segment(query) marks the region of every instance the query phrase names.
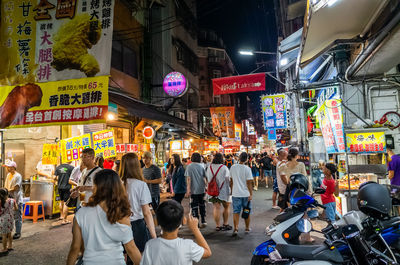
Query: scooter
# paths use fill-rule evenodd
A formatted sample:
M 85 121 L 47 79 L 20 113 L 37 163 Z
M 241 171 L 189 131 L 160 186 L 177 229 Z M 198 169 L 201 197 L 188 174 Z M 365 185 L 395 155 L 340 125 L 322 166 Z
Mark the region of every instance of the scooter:
M 371 237 L 367 237 L 365 231 L 375 231 L 369 235 L 373 235 L 375 241 L 379 241 L 384 251 L 389 253 L 392 259 L 396 259 L 388 245 L 397 247 L 400 241 L 400 234 L 399 232 L 400 218 L 393 218 L 382 225 L 360 212 L 356 211 L 349 212 L 340 220 L 333 225 L 326 227 L 322 232 L 327 239 L 327 243 L 319 246 L 299 246 L 299 235 L 308 229 L 304 229 L 305 222 L 303 218 L 304 214 L 308 208 L 312 208 L 319 207 L 324 208 L 324 206 L 315 201 L 315 199 L 301 191 L 295 189 L 290 194 L 291 204 L 292 206 L 286 209 L 274 219 L 274 223 L 265 229 L 267 233 L 272 238 L 258 246 L 253 253 L 252 265 L 268 264 L 271 255 L 276 250 L 284 257 L 298 258 L 303 259 L 320 259 L 319 261 L 331 262 L 340 264 L 344 262 L 343 256 L 346 259 L 352 258 L 351 249 L 348 244 L 340 244 L 339 248 L 329 249 L 333 246 L 328 242 L 334 242 L 343 236 L 343 229 L 351 225 L 355 226 L 363 237 L 371 240 Z M 320 194 L 324 193 L 324 189 L 317 189 L 315 193 Z M 379 226 L 379 231 L 375 228 Z M 381 236 L 382 240 L 379 240 Z

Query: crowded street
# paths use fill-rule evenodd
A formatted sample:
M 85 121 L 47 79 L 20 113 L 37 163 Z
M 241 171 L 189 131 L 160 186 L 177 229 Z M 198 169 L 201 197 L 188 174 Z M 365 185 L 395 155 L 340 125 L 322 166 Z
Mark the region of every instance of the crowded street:
M 400 0 L 21 0 L 0 0 L 0 264 L 31 265 L 232 265 L 400 265 Z

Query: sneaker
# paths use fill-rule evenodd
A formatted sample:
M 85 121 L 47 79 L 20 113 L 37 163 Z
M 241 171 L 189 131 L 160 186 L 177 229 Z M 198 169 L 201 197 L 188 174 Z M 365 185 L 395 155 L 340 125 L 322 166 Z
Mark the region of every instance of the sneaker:
M 201 228 L 205 228 L 207 225 L 207 223 L 206 222 L 202 222 L 199 227 Z
M 234 237 L 238 235 L 238 230 L 234 230 L 232 234 L 232 237 Z
M 280 208 L 280 207 L 276 205 L 271 207 L 274 209 L 275 209 L 279 210 Z
M 13 239 L 19 239 L 21 236 L 21 234 L 19 233 L 15 233 L 13 237 Z
M 247 230 L 246 228 L 245 233 L 248 234 L 250 233 L 252 229 L 250 228 L 248 229 Z
M 256 191 L 259 189 L 256 187 L 254 187 L 253 190 Z

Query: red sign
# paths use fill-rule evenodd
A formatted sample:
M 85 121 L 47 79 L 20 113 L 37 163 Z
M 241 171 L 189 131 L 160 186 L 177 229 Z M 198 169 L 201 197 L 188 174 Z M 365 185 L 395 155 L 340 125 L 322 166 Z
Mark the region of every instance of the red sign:
M 117 144 L 116 147 L 117 153 L 122 153 L 137 152 L 138 150 L 138 145 L 136 144 Z
M 146 126 L 143 130 L 143 134 L 144 138 L 148 139 L 152 139 L 154 137 L 155 133 L 154 129 L 152 127 L 148 126 Z
M 256 74 L 244 75 L 212 79 L 214 95 L 228 94 L 233 93 L 237 93 L 255 91 L 263 91 L 266 89 L 265 80 L 265 73 L 260 73 Z

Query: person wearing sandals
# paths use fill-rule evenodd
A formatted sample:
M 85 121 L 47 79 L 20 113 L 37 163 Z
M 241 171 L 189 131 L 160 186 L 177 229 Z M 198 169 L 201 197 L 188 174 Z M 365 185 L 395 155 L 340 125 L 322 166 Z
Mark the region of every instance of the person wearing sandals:
M 0 256 L 8 255 L 9 251 L 13 250 L 12 246 L 12 242 L 13 238 L 11 235 L 14 225 L 14 213 L 18 208 L 17 204 L 16 204 L 15 200 L 8 197 L 8 190 L 4 188 L 0 188 L 0 233 L 2 237 L 3 250 L 0 252 Z
M 253 178 L 251 170 L 246 164 L 248 160 L 248 155 L 246 152 L 242 152 L 239 157 L 239 163 L 232 166 L 230 170 L 230 177 L 231 175 L 230 185 L 232 189 L 232 197 L 233 213 L 234 227 L 233 236 L 236 236 L 238 232 L 239 216 L 243 208 L 247 208 L 251 211 L 251 205 L 253 186 Z M 250 232 L 250 215 L 245 221 L 245 232 L 248 233 Z
M 232 230 L 232 226 L 228 225 L 231 200 L 230 191 L 230 175 L 228 167 L 224 165 L 224 158 L 221 153 L 217 153 L 214 158 L 211 164 L 208 168 L 206 174 L 208 182 L 210 182 L 215 174 L 216 176 L 216 181 L 219 188 L 219 195 L 216 197 L 212 197 L 208 199 L 213 205 L 213 215 L 216 225 L 216 231 L 225 231 Z M 223 208 L 223 226 L 220 226 L 221 208 L 221 204 Z

